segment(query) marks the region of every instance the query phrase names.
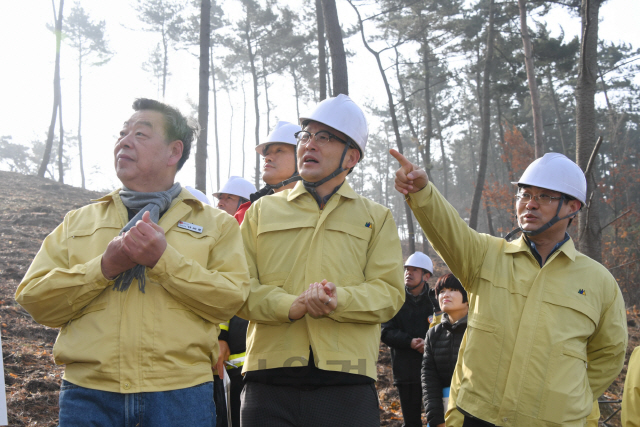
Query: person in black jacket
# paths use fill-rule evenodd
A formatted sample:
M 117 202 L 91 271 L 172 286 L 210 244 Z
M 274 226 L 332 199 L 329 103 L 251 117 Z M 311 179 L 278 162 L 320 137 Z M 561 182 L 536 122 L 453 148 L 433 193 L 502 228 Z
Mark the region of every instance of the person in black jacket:
M 416 252 L 408 258 L 405 264 L 405 280 L 406 300 L 399 312 L 389 321 L 382 324 L 381 340 L 391 348 L 392 365 L 394 384 L 398 389 L 405 427 L 421 426 L 422 398 L 422 389 L 420 383 L 420 372 L 425 338 L 433 314 L 439 310 L 434 291 L 429 288 L 427 281 L 433 273 L 433 264 L 430 258 L 422 252 Z
M 440 307 L 444 312 L 441 323 L 430 329 L 426 335 L 422 365 L 422 394 L 429 427 L 445 427 L 445 416 L 446 408 L 442 397 L 448 397 L 448 390 L 456 364 L 460 347 L 467 325 L 467 317 L 469 305 L 466 292 L 459 281 L 454 275 L 449 273 L 439 278 L 436 284 L 435 290 Z

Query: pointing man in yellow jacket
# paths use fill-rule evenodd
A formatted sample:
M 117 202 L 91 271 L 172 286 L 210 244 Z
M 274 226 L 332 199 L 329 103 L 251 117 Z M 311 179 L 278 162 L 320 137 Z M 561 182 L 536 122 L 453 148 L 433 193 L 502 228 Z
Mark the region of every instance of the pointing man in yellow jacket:
M 313 427 L 334 425 L 380 426 L 377 394 L 374 386 L 380 338 L 380 324 L 392 318 L 404 303 L 404 291 L 401 248 L 395 223 L 390 210 L 357 194 L 345 179 L 364 154 L 368 133 L 367 122 L 361 109 L 345 94 L 322 102 L 308 115 L 300 119 L 302 130 L 296 133 L 298 170 L 302 179 L 295 187 L 258 200 L 248 209 L 241 227 L 250 273 L 251 295 L 237 315 L 250 320 L 247 336 L 247 352 L 244 366 L 245 386 L 242 399 L 241 422 L 243 427 L 277 425 Z
M 211 366 L 216 364 L 218 324 L 231 317 L 243 303 L 249 290 L 246 263 L 238 224 L 232 217 L 201 202 L 175 182 L 175 175 L 187 159 L 196 131 L 178 110 L 153 100 L 139 99 L 132 104 L 135 112 L 124 124 L 114 147 L 115 169 L 123 187 L 82 208 L 68 213 L 63 222 L 47 237 L 16 292 L 16 300 L 41 324 L 61 328 L 53 350 L 56 364 L 66 364 L 60 396 L 60 426 L 123 426 L 133 425 L 202 427 L 215 425 Z
M 604 266 L 578 252 L 566 231 L 570 221 L 585 203 L 587 186 L 584 174 L 576 164 L 561 154 L 549 153 L 533 162 L 518 181 L 515 206 L 521 237 L 513 242 L 473 231 L 429 181 L 426 173 L 393 149 L 390 153 L 401 163 L 395 180 L 396 189 L 403 194 L 431 243 L 468 292 L 470 305 L 466 338 L 463 342 L 454 374 L 446 422 L 448 426 L 584 426 L 597 398 L 606 390 L 622 369 L 627 341 L 626 314 L 621 292 L 615 280 Z

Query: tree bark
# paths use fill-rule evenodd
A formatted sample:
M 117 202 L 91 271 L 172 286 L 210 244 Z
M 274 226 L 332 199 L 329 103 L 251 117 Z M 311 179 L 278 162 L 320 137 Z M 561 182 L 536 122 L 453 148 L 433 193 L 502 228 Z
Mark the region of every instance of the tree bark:
M 370 47 L 366 40 L 362 20 L 358 10 L 350 0 L 348 0 L 349 4 L 353 7 L 358 17 L 362 39 L 365 47 L 375 58 L 384 84 L 387 95 L 389 108 L 397 146 L 400 153 L 404 155 L 404 151 L 399 129 L 393 96 L 383 67 L 381 61 L 379 52 L 377 52 Z M 412 254 L 415 252 L 415 233 L 411 209 L 407 203 L 405 203 L 405 212 L 407 220 L 407 224 L 409 237 L 409 249 Z
M 594 97 L 596 92 L 597 76 L 597 57 L 598 23 L 599 8 L 601 3 L 599 0 L 582 0 L 581 10 L 582 26 L 582 35 L 578 78 L 575 92 L 576 98 L 576 163 L 585 171 L 596 142 L 596 117 Z M 593 194 L 596 189 L 596 182 L 592 168 L 587 177 L 587 206 L 581 210 L 578 216 L 578 228 L 580 232 L 579 249 L 586 255 L 600 262 L 602 258 L 601 241 L 601 232 L 598 212 L 595 206 L 597 199 Z
M 215 72 L 215 65 L 213 61 L 213 51 L 210 45 L 210 70 L 212 81 L 212 89 L 214 109 L 213 116 L 214 114 L 214 130 L 216 153 L 216 188 L 219 189 L 221 181 L 220 180 L 220 172 L 219 149 L 220 144 L 218 132 L 217 107 L 217 92 Z
M 471 205 L 471 210 L 469 222 L 469 227 L 476 230 L 478 222 L 478 216 L 484 185 L 487 166 L 487 156 L 490 133 L 490 81 L 492 68 L 494 45 L 494 0 L 491 0 L 489 7 L 489 17 L 487 42 L 485 62 L 483 79 L 482 112 L 482 130 L 478 173 L 473 197 Z
M 210 31 L 210 18 L 211 4 L 210 0 L 201 0 L 200 17 L 200 44 L 199 73 L 199 89 L 198 120 L 200 127 L 200 132 L 197 141 L 197 150 L 195 158 L 195 162 L 196 188 L 206 194 L 206 174 L 207 152 L 209 101 L 209 56 L 210 40 L 211 36 Z
M 561 118 L 558 100 L 553 83 L 551 72 L 551 68 L 549 66 L 546 71 L 549 84 L 549 88 L 552 99 L 554 106 L 554 110 L 558 127 L 558 130 L 561 142 L 562 148 L 562 154 L 567 155 L 567 149 L 564 137 L 564 133 Z
M 331 57 L 333 84 L 333 91 L 332 96 L 336 96 L 340 94 L 348 95 L 348 78 L 346 56 L 342 37 L 342 33 L 338 17 L 335 0 L 321 0 L 326 29 L 326 33 L 329 44 Z
M 82 64 L 81 49 L 79 46 L 79 55 L 78 68 L 79 72 L 78 89 L 78 130 L 77 134 L 78 139 L 78 143 L 79 161 L 81 177 L 81 185 L 84 190 L 85 188 L 85 178 L 83 158 L 82 139 L 82 135 L 81 131 L 82 127 Z
M 44 178 L 48 165 L 50 161 L 55 129 L 57 115 L 61 97 L 60 84 L 60 55 L 63 13 L 64 0 L 60 0 L 58 15 L 55 26 L 56 44 L 56 54 L 54 72 L 54 96 L 53 109 L 42 161 L 38 170 L 38 176 Z
M 316 0 L 315 3 L 316 7 L 317 27 L 318 53 L 319 92 L 319 102 L 327 98 L 327 82 L 326 78 L 327 70 L 325 44 L 326 46 L 325 37 L 325 26 L 321 0 Z
M 58 181 L 60 183 L 64 183 L 64 158 L 63 160 L 64 152 L 64 133 L 62 115 L 62 109 L 61 94 L 60 99 L 58 110 L 59 116 L 59 136 L 58 159 L 58 172 L 59 176 Z M 60 88 L 57 90 L 61 91 Z
M 422 43 L 423 58 L 425 77 L 424 75 L 425 85 L 425 129 L 423 155 L 424 166 L 429 178 L 432 182 L 430 149 L 431 145 L 431 138 L 433 133 L 432 114 L 430 83 L 430 76 L 429 57 L 430 49 L 425 37 Z
M 523 42 L 526 71 L 533 113 L 534 143 L 535 158 L 541 157 L 544 153 L 544 148 L 543 123 L 540 102 L 539 93 L 536 80 L 533 59 L 532 47 L 527 25 L 527 10 L 526 6 L 527 0 L 518 0 L 518 4 L 520 13 L 520 18 L 521 34 Z
M 255 146 L 259 145 L 260 134 L 259 131 L 260 118 L 259 107 L 258 78 L 255 62 L 255 55 L 251 43 L 251 34 L 249 18 L 249 14 L 247 12 L 247 20 L 245 30 L 248 53 L 253 81 L 254 102 L 255 118 Z M 260 171 L 260 156 L 256 151 L 255 158 L 255 168 L 254 185 L 259 189 Z

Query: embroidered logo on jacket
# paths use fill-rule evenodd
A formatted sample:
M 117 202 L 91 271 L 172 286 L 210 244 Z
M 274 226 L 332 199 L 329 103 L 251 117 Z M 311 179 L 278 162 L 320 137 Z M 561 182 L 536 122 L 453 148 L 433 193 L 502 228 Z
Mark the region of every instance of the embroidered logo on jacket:
M 587 293 L 586 292 L 584 289 L 581 289 L 577 292 L 580 294 L 586 296 Z
M 366 222 L 365 225 L 365 227 L 370 228 L 371 228 L 372 230 L 373 226 L 371 222 Z

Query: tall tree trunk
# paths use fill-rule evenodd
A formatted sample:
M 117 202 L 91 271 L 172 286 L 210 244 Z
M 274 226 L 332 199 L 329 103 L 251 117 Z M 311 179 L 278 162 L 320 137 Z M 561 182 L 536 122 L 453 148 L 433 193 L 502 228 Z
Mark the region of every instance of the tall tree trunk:
M 371 48 L 367 42 L 365 37 L 363 23 L 359 11 L 354 5 L 351 0 L 348 0 L 349 4 L 353 7 L 358 17 L 362 39 L 365 47 L 375 58 L 384 84 L 387 95 L 389 108 L 397 146 L 400 153 L 404 155 L 404 151 L 399 129 L 393 96 L 380 58 L 380 54 Z M 405 203 L 405 212 L 407 220 L 407 224 L 409 237 L 409 249 L 412 254 L 415 252 L 415 235 L 411 209 L 407 203 Z
M 210 47 L 210 66 L 212 81 L 212 89 L 214 109 L 214 130 L 216 153 L 216 188 L 219 189 L 221 184 L 220 177 L 220 170 L 219 151 L 220 144 L 218 132 L 217 107 L 217 92 L 215 70 L 215 65 L 213 59 L 213 50 L 211 45 Z
M 325 44 L 326 46 L 325 37 L 325 26 L 321 0 L 315 0 L 317 23 L 318 56 L 319 93 L 319 102 L 327 98 L 327 81 L 326 77 L 327 71 L 326 57 Z
M 489 7 L 489 19 L 486 54 L 483 79 L 482 112 L 482 129 L 479 166 L 475 189 L 471 205 L 471 210 L 469 223 L 469 227 L 476 230 L 478 222 L 478 216 L 484 185 L 487 166 L 487 156 L 490 133 L 490 83 L 493 57 L 494 43 L 494 0 L 491 0 Z
M 579 73 L 575 91 L 576 99 L 576 163 L 585 171 L 596 142 L 596 118 L 594 98 L 596 90 L 597 78 L 597 57 L 598 23 L 600 0 L 583 0 L 581 8 L 582 28 L 582 35 L 579 66 Z M 578 224 L 580 232 L 579 248 L 584 254 L 598 261 L 602 260 L 600 220 L 595 204 L 600 199 L 593 196 L 596 189 L 596 181 L 594 175 L 594 166 L 587 177 L 587 204 L 586 209 L 582 209 L 578 216 Z
M 86 188 L 83 158 L 82 139 L 82 56 L 81 54 L 82 50 L 79 45 L 79 53 L 78 68 L 79 72 L 78 87 L 78 130 L 77 134 L 78 142 L 79 162 L 81 177 L 81 185 L 84 190 Z
M 424 76 L 425 84 L 425 129 L 423 155 L 424 166 L 430 180 L 432 180 L 431 169 L 431 159 L 430 155 L 431 139 L 433 133 L 432 112 L 430 82 L 430 68 L 429 63 L 430 49 L 425 37 L 422 43 L 423 58 L 425 77 Z
M 492 236 L 496 235 L 493 225 L 490 206 L 487 204 L 486 197 L 483 201 L 483 202 L 487 217 L 487 222 L 489 234 Z
M 247 105 L 245 89 L 244 84 L 244 72 L 243 74 L 241 84 L 243 96 L 243 119 L 242 124 L 243 122 L 242 133 L 242 176 L 245 177 L 245 150 L 246 128 L 246 109 Z
M 442 134 L 442 129 L 440 120 L 437 108 L 434 110 L 434 114 L 436 126 L 440 143 L 441 157 L 442 159 L 444 191 L 443 194 L 446 199 L 448 195 L 448 186 L 449 182 L 448 169 L 448 163 L 446 154 L 445 149 L 444 140 Z
M 255 146 L 259 145 L 260 135 L 259 131 L 260 119 L 259 107 L 258 78 L 255 62 L 255 55 L 251 43 L 251 35 L 249 26 L 250 24 L 248 20 L 249 18 L 247 13 L 247 19 L 245 31 L 248 53 L 253 81 L 254 102 L 255 118 Z M 259 187 L 260 173 L 260 156 L 256 151 L 255 158 L 255 169 L 254 184 L 257 188 Z
M 524 50 L 526 71 L 533 113 L 534 143 L 535 158 L 541 157 L 544 153 L 544 147 L 543 124 L 539 93 L 536 80 L 533 59 L 532 47 L 527 25 L 527 10 L 526 6 L 527 0 L 518 0 L 520 15 L 521 36 L 522 36 Z
M 228 98 L 230 112 L 229 127 L 229 164 L 228 175 L 227 179 L 229 179 L 231 175 L 230 174 L 232 157 L 233 139 L 232 135 L 233 127 L 233 122 L 234 110 L 232 101 L 229 88 L 226 90 Z M 243 152 L 242 156 L 244 163 L 244 132 L 243 135 L 243 143 L 241 149 Z M 244 165 L 243 167 L 243 175 L 244 173 Z
M 294 88 L 296 104 L 296 117 L 300 117 L 299 102 L 298 77 L 296 73 L 294 64 L 292 63 L 290 66 L 290 72 L 292 76 L 294 83 Z
M 196 188 L 206 194 L 206 173 L 208 136 L 209 92 L 209 67 L 210 31 L 210 16 L 211 4 L 210 0 L 201 0 L 200 17 L 200 40 L 199 77 L 199 90 L 198 119 L 200 131 L 197 142 L 197 150 L 195 158 L 195 162 Z
M 162 92 L 162 96 L 163 100 L 165 99 L 166 85 L 167 76 L 168 72 L 168 43 L 166 31 L 164 28 L 164 22 L 163 25 L 162 37 L 163 49 L 163 69 Z
M 59 175 L 58 182 L 64 183 L 64 133 L 62 115 L 62 108 L 61 95 L 58 109 L 59 117 L 59 136 L 58 159 L 58 171 Z
M 56 44 L 56 54 L 54 72 L 54 96 L 53 109 L 43 156 L 38 172 L 38 176 L 44 178 L 48 165 L 50 161 L 55 129 L 57 115 L 61 97 L 60 82 L 60 56 L 62 25 L 64 0 L 60 0 L 58 15 L 55 26 Z M 55 4 L 52 2 L 54 9 L 54 17 L 55 15 Z
M 551 67 L 547 67 L 546 71 L 547 79 L 548 79 L 550 92 L 554 106 L 554 109 L 560 138 L 562 147 L 562 151 L 564 155 L 567 155 L 567 147 L 565 143 L 563 127 L 561 119 L 560 111 L 557 97 L 553 83 L 551 72 Z
M 344 94 L 348 95 L 348 78 L 346 56 L 342 37 L 342 33 L 338 17 L 335 0 L 322 0 L 322 5 L 323 13 L 325 20 L 326 33 L 329 44 L 331 58 L 333 81 L 333 91 L 332 96 L 336 96 L 339 94 Z

